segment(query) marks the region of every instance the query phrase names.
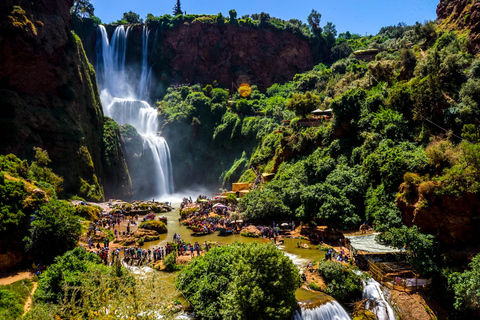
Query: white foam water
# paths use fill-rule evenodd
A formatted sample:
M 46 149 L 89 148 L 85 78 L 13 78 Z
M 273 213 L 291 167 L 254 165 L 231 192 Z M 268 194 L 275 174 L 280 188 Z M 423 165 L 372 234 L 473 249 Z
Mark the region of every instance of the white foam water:
M 142 64 L 140 80 L 136 91 L 131 87 L 134 80 L 130 78 L 125 66 L 127 40 L 130 29 L 119 25 L 115 30 L 110 41 L 105 26 L 99 25 L 100 40 L 97 44 L 97 70 L 101 92 L 100 96 L 104 110 L 105 115 L 112 118 L 121 125 L 126 124 L 132 125 L 143 138 L 144 155 L 152 157 L 153 168 L 142 168 L 148 172 L 149 183 L 153 188 L 152 194 L 135 195 L 142 198 L 157 197 L 163 197 L 173 194 L 174 190 L 172 167 L 168 145 L 164 138 L 158 136 L 158 112 L 148 104 L 147 100 L 149 95 L 151 79 L 151 71 L 148 67 L 148 43 L 149 31 L 147 27 L 143 28 Z
M 293 319 L 296 320 L 352 320 L 347 313 L 339 303 L 333 300 L 314 308 L 308 308 L 302 307 L 300 312 L 296 311 Z

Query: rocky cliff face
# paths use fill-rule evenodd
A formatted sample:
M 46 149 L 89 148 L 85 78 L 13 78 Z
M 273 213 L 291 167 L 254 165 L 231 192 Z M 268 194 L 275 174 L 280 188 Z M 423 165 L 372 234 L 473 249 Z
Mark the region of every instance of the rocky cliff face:
M 153 65 L 154 83 L 152 90 L 152 96 L 157 98 L 165 93 L 165 87 L 170 85 L 170 81 L 181 83 L 191 83 L 212 84 L 215 80 L 226 88 L 231 89 L 233 84 L 237 86 L 244 82 L 257 85 L 261 91 L 275 83 L 282 83 L 291 80 L 295 74 L 309 70 L 315 65 L 315 53 L 310 42 L 291 32 L 266 28 L 259 28 L 227 24 L 220 25 L 196 21 L 184 23 L 166 31 L 150 28 L 149 47 L 149 65 Z M 142 38 L 143 26 L 137 25 L 130 30 L 127 45 L 126 61 L 133 74 L 138 71 L 142 55 Z M 75 20 L 72 27 L 77 31 L 86 49 L 87 55 L 92 63 L 96 64 L 95 44 L 99 33 L 89 20 L 82 22 Z M 111 36 L 116 26 L 109 25 L 106 29 Z M 326 54 L 324 51 L 316 54 Z
M 313 67 L 314 63 L 313 52 L 308 42 L 289 32 L 266 29 L 255 29 L 232 25 L 206 24 L 197 21 L 190 23 L 186 23 L 166 32 L 162 38 L 161 44 L 161 52 L 170 62 L 170 71 L 173 78 L 192 83 L 211 83 L 216 80 L 230 89 L 232 83 L 239 84 L 246 81 L 256 85 L 261 89 L 265 89 L 274 83 L 289 81 L 296 73 L 300 73 Z
M 438 24 L 442 28 L 449 30 L 453 30 L 468 31 L 471 42 L 471 50 L 475 52 L 480 52 L 480 0 L 441 0 L 437 7 Z
M 0 114 L 0 153 L 13 153 L 22 158 L 31 159 L 34 155 L 33 147 L 37 146 L 47 150 L 52 161 L 53 170 L 64 178 L 64 188 L 67 193 L 77 194 L 94 199 L 104 198 L 101 180 L 104 174 L 102 164 L 103 111 L 97 89 L 94 69 L 88 62 L 80 39 L 69 31 L 70 9 L 74 0 L 41 0 L 35 1 L 13 0 L 5 0 L 0 3 L 0 103 L 2 110 Z
M 403 184 L 401 186 L 399 191 L 401 196 L 397 198 L 396 204 L 402 213 L 402 219 L 405 224 L 409 226 L 417 225 L 422 232 L 435 235 L 441 243 L 450 244 L 454 244 L 465 243 L 474 239 L 476 243 L 480 238 L 480 234 L 474 232 L 480 227 L 480 200 L 477 194 L 465 194 L 461 197 L 449 196 L 438 196 L 433 193 L 426 195 L 419 194 L 418 186 Z

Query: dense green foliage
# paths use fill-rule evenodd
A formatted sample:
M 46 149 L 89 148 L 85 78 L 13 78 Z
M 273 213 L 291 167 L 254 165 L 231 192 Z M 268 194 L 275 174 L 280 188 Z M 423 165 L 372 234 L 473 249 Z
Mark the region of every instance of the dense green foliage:
M 26 189 L 24 183 L 20 181 L 12 181 L 5 179 L 5 174 L 0 171 L 0 230 L 5 231 L 9 228 L 18 227 L 22 223 L 25 216 L 22 210 L 23 208 L 23 202 L 26 196 Z
M 19 319 L 22 315 L 24 311 L 24 305 L 28 297 L 33 286 L 32 282 L 28 279 L 25 279 L 14 282 L 9 285 L 0 286 L 0 318 L 6 320 L 14 320 Z
M 38 211 L 34 213 L 33 221 L 25 239 L 26 245 L 26 251 L 33 256 L 36 260 L 45 263 L 53 261 L 55 257 L 75 247 L 81 232 L 81 225 L 78 219 L 75 215 L 75 210 L 72 205 L 65 201 L 56 200 L 52 200 L 47 203 L 41 205 Z
M 322 261 L 316 270 L 324 279 L 326 283 L 325 293 L 329 294 L 336 299 L 342 301 L 347 301 L 354 300 L 361 296 L 363 289 L 360 276 L 356 275 L 350 268 L 342 264 L 332 261 Z
M 48 267 L 46 271 L 42 273 L 34 296 L 36 301 L 49 302 L 56 302 L 65 296 L 65 286 L 73 287 L 66 292 L 71 295 L 74 291 L 74 287 L 80 285 L 84 279 L 85 273 L 89 270 L 95 270 L 104 273 L 108 273 L 108 268 L 102 265 L 100 258 L 96 255 L 87 251 L 84 247 L 79 247 L 67 252 L 64 255 L 56 257 L 54 263 Z
M 202 319 L 289 319 L 295 308 L 295 297 L 294 293 L 299 284 L 299 276 L 297 268 L 293 265 L 292 261 L 273 245 L 235 243 L 231 245 L 213 249 L 204 255 L 195 259 L 181 271 L 176 281 L 177 287 L 183 291 L 187 299 L 194 308 L 197 316 Z
M 434 236 L 420 233 L 416 226 L 409 228 L 405 226 L 400 228 L 391 228 L 387 231 L 379 236 L 380 240 L 394 247 L 404 249 L 397 257 L 406 261 L 412 265 L 423 277 L 429 277 L 439 270 L 435 262 L 435 245 Z
M 454 272 L 448 275 L 448 282 L 450 287 L 454 293 L 455 297 L 454 307 L 459 311 L 463 311 L 467 309 L 474 310 L 480 306 L 480 254 L 477 254 L 472 260 L 469 265 L 470 269 L 463 272 Z

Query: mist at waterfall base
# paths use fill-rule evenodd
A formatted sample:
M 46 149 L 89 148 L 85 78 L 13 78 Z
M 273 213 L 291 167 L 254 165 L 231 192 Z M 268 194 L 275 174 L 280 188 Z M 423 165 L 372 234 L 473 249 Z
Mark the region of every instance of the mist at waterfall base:
M 154 197 L 158 199 L 173 194 L 174 190 L 172 167 L 168 145 L 164 138 L 158 135 L 159 125 L 157 111 L 148 104 L 152 75 L 148 63 L 148 41 L 150 32 L 147 27 L 143 28 L 142 62 L 140 68 L 127 68 L 125 63 L 128 38 L 130 27 L 118 26 L 110 39 L 104 26 L 99 26 L 99 32 L 100 36 L 97 42 L 97 66 L 96 70 L 101 99 L 105 115 L 111 118 L 121 125 L 128 124 L 132 125 L 142 137 L 143 145 L 141 155 L 137 155 L 136 161 L 142 161 L 135 166 L 135 175 L 131 170 L 134 189 L 134 197 L 138 199 L 148 199 Z M 140 72 L 139 78 L 134 76 Z

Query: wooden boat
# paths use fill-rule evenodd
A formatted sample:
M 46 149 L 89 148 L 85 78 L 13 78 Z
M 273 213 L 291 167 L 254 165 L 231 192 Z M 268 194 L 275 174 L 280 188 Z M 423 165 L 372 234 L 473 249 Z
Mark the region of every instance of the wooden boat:
M 218 236 L 225 236 L 232 235 L 233 233 L 233 229 L 227 228 L 218 228 L 219 231 Z
M 162 216 L 158 218 L 159 221 L 163 221 L 161 222 L 167 223 L 167 217 L 163 216 Z

